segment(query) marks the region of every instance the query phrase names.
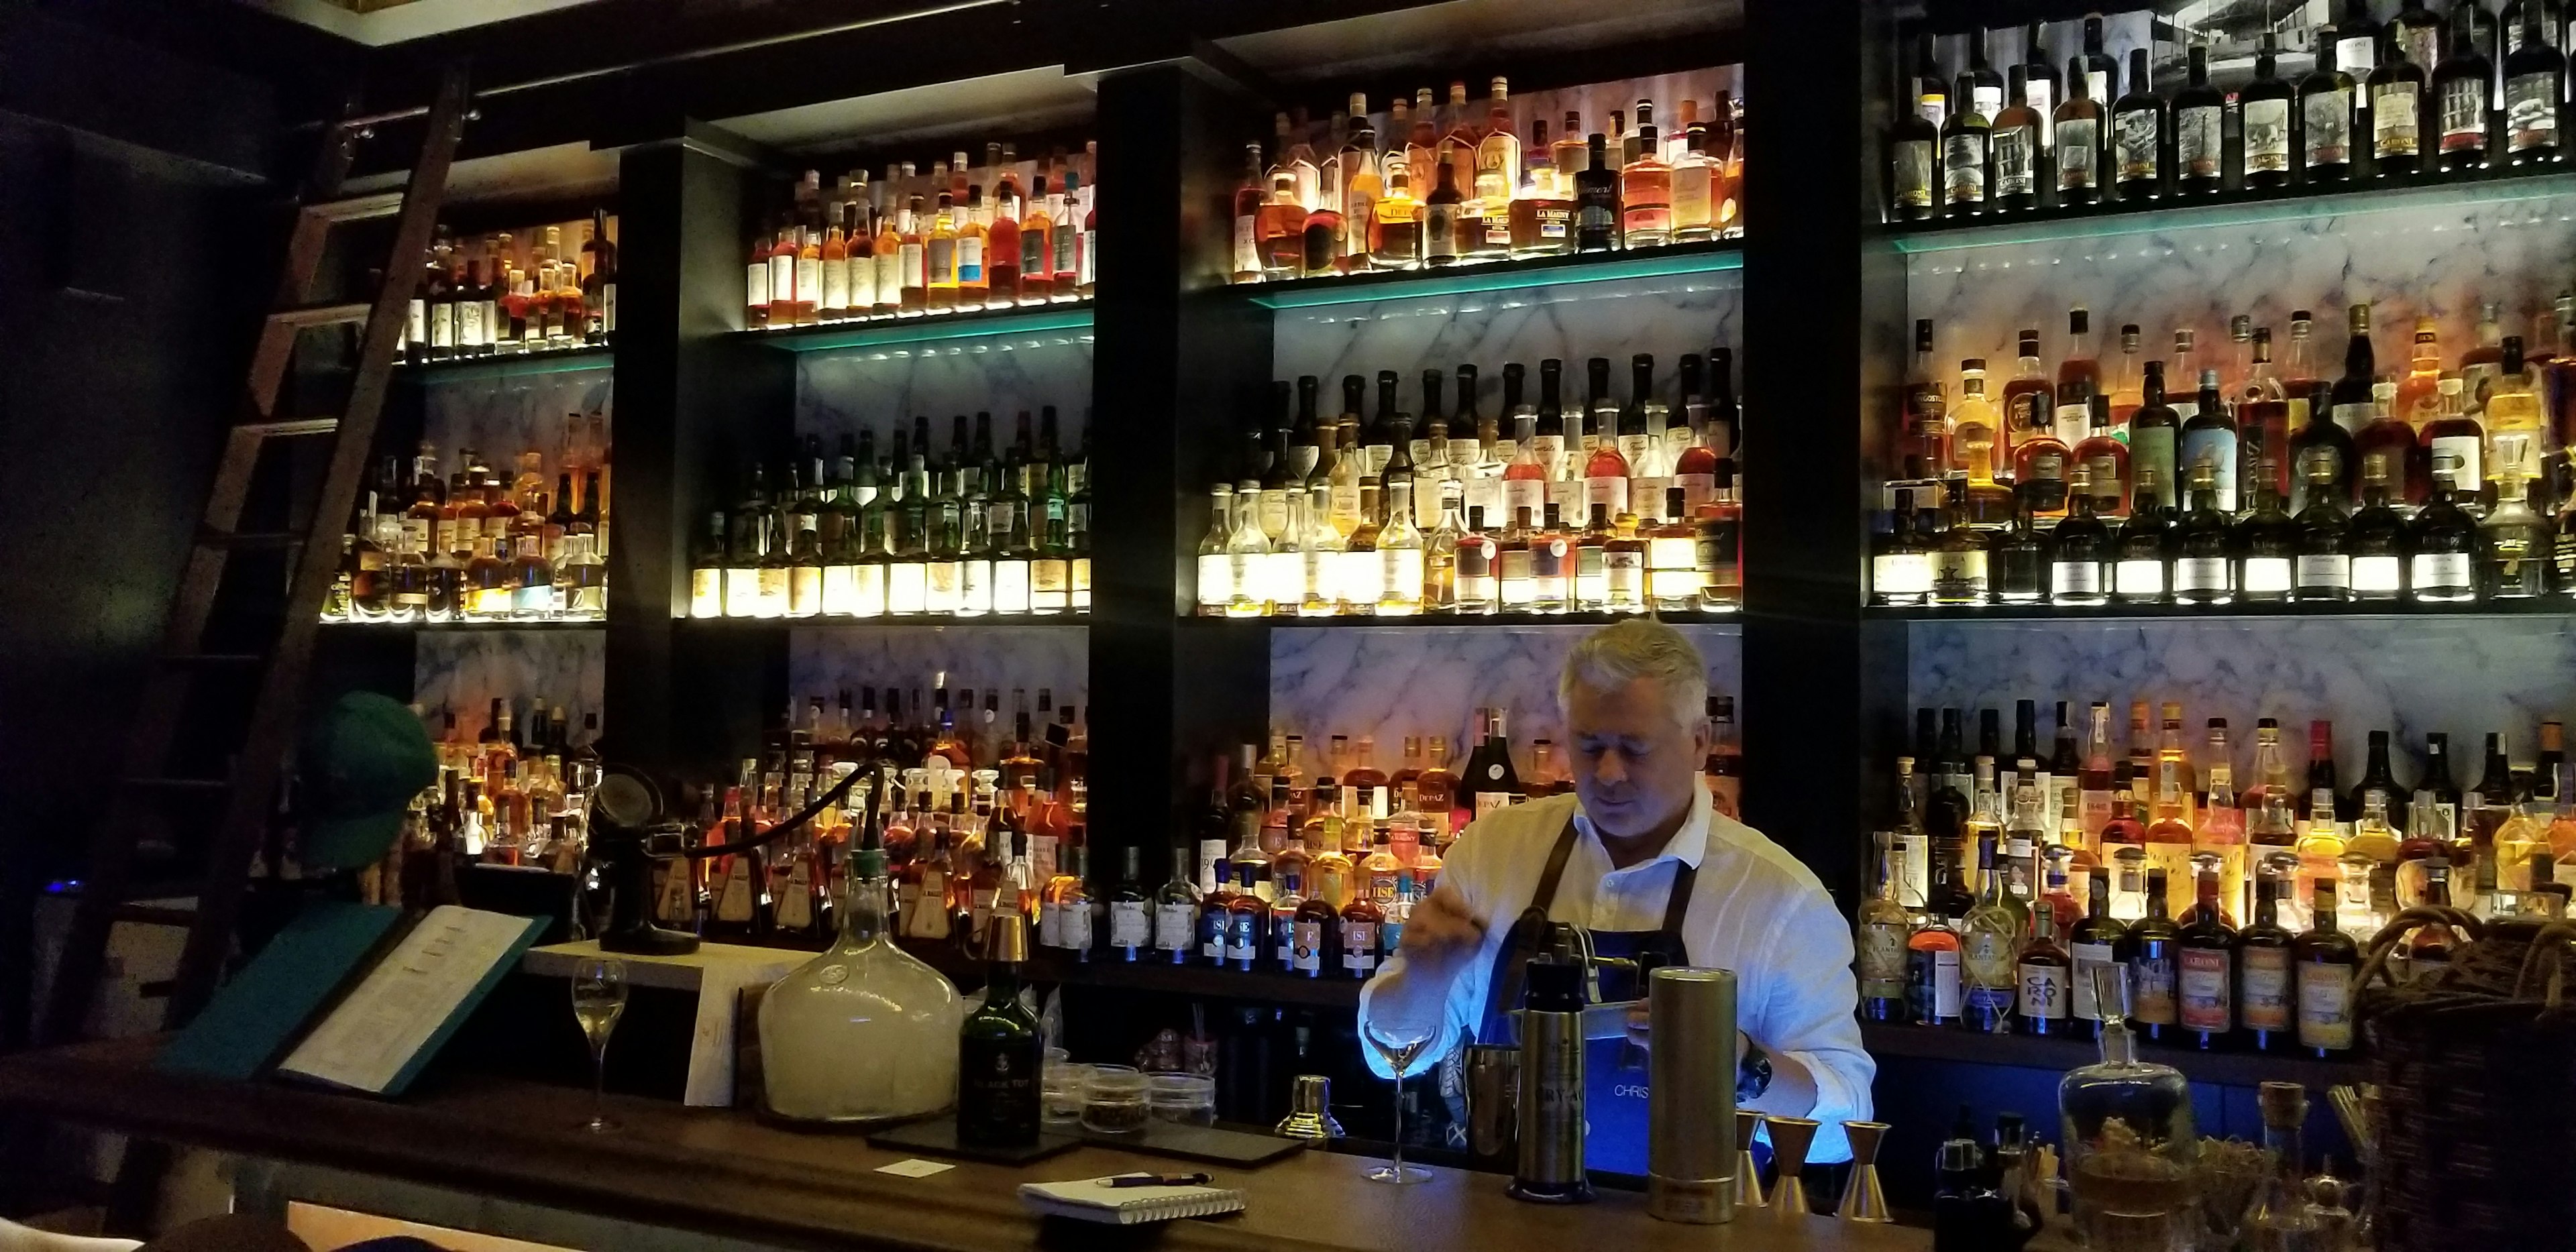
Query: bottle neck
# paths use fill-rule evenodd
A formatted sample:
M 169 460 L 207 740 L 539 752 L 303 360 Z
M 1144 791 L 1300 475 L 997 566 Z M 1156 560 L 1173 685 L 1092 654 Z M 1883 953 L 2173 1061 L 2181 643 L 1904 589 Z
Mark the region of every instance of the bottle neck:
M 888 880 L 881 876 L 866 876 L 851 874 L 847 879 L 840 916 L 840 940 L 843 947 L 872 945 L 884 938 L 888 929 L 887 904 Z

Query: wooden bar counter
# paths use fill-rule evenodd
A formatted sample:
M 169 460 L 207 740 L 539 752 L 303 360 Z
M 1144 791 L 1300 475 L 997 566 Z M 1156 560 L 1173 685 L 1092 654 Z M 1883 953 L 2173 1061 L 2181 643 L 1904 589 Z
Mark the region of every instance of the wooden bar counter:
M 788 1247 L 898 1249 L 904 1252 L 980 1252 L 1096 1246 L 1330 1252 L 1563 1252 L 1567 1249 L 1687 1248 L 1749 1252 L 1919 1252 L 1930 1244 L 1924 1230 L 1755 1215 L 1723 1226 L 1683 1226 L 1650 1220 L 1640 1194 L 1608 1191 L 1594 1204 L 1552 1208 L 1508 1200 L 1501 1176 L 1441 1168 L 1428 1184 L 1398 1188 L 1364 1181 L 1370 1159 L 1314 1150 L 1253 1170 L 1217 1170 L 1216 1182 L 1248 1192 L 1249 1210 L 1237 1216 L 1121 1232 L 1061 1220 L 1042 1223 L 1016 1200 L 1017 1183 L 1186 1167 L 1167 1159 L 1086 1146 L 1022 1169 L 970 1163 L 917 1180 L 875 1171 L 908 1155 L 870 1147 L 853 1135 L 794 1131 L 764 1124 L 743 1113 L 611 1096 L 611 1114 L 623 1128 L 605 1135 L 583 1132 L 590 1096 L 579 1090 L 473 1075 L 449 1075 L 399 1104 L 299 1089 L 158 1074 L 148 1066 L 157 1039 L 91 1044 L 0 1059 L 0 1107 L 270 1161 L 321 1166 L 672 1229 Z

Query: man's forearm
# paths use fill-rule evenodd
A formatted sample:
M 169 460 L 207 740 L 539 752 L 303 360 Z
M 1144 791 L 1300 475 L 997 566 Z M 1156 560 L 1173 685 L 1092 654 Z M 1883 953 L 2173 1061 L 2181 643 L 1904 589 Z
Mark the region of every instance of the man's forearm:
M 1446 1020 L 1448 996 L 1455 976 L 1450 962 L 1434 959 L 1425 961 L 1417 954 L 1398 958 L 1369 983 L 1367 1020 L 1378 1025 L 1383 1033 L 1394 1027 L 1400 1033 L 1418 1035 L 1435 1034 Z

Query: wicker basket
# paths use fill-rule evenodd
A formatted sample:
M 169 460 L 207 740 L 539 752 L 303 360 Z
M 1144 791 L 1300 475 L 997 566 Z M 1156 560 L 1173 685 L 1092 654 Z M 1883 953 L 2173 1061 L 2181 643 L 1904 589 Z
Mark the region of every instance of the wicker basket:
M 2457 910 L 2418 908 L 2403 913 L 2374 939 L 2360 979 L 2361 1010 L 2381 1112 L 2374 1169 L 2379 1208 L 2375 1221 L 2380 1252 L 2564 1252 L 2576 1243 L 2576 1044 L 2576 1004 L 2569 1003 L 2567 982 L 2576 976 L 2576 924 L 2517 918 L 2482 923 Z M 2390 955 L 2416 925 L 2449 925 L 2466 937 L 2448 966 L 2401 985 L 2389 973 Z

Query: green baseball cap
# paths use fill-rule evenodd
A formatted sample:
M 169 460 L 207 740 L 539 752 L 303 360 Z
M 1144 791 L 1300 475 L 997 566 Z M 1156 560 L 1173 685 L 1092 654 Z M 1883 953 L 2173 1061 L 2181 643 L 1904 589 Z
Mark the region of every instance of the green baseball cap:
M 361 867 L 379 860 L 397 836 L 413 798 L 436 781 L 439 766 L 421 721 L 405 706 L 378 693 L 358 692 L 343 695 L 306 727 L 299 758 L 304 816 L 301 826 L 301 860 L 308 869 L 331 870 Z

